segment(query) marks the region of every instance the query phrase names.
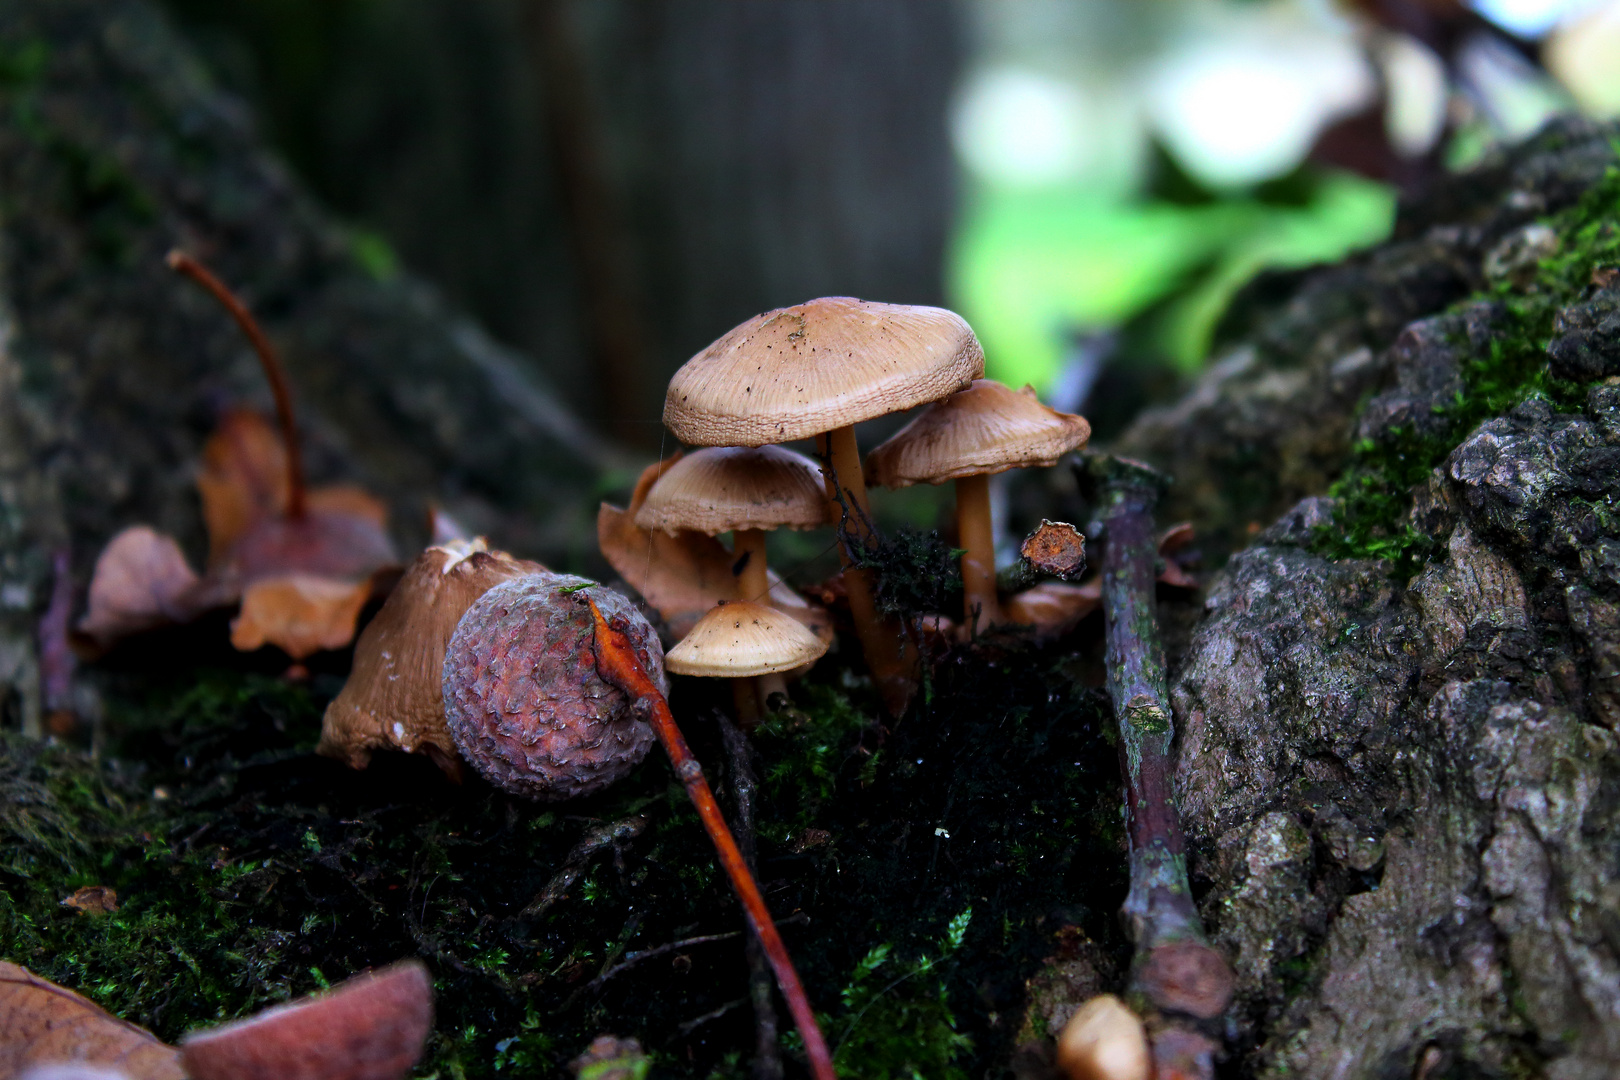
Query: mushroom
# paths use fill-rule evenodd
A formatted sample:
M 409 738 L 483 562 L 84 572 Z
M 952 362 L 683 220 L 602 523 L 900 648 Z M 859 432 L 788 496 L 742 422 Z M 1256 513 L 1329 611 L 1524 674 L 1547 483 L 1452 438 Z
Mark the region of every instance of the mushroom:
M 965 551 L 961 561 L 964 586 L 964 625 L 985 627 L 1003 620 L 996 592 L 995 554 L 989 501 L 988 476 L 1014 468 L 1052 466 L 1064 454 L 1082 446 L 1090 436 L 1090 425 L 1083 417 L 1055 411 L 1040 402 L 1031 387 L 1017 392 L 994 380 L 978 379 L 968 388 L 932 405 L 869 455 L 866 479 L 877 486 L 897 488 L 923 482 L 934 484 L 955 480 L 959 539 Z
M 812 662 L 826 653 L 828 645 L 790 616 L 759 603 L 745 600 L 718 606 L 702 618 L 693 630 L 665 656 L 665 669 L 682 675 L 733 679 L 740 712 L 746 712 L 745 702 L 751 698 L 751 678 L 786 672 Z
M 461 777 L 461 761 L 447 725 L 441 684 L 446 648 L 462 616 L 489 588 L 518 576 L 544 572 L 542 565 L 488 550 L 481 538 L 427 548 L 412 564 L 357 641 L 352 672 L 339 695 L 327 706 L 317 752 L 340 759 L 355 768 L 365 768 L 376 749 L 395 749 L 426 754 L 455 780 Z
M 1091 999 L 1079 1008 L 1064 1027 L 1057 1040 L 1056 1057 L 1059 1068 L 1069 1080 L 1147 1080 L 1153 1072 L 1143 1022 L 1118 997 L 1105 993 Z
M 757 448 L 709 447 L 685 456 L 665 471 L 652 486 L 634 519 L 637 527 L 661 530 L 675 537 L 682 529 L 712 535 L 733 531 L 732 567 L 738 600 L 767 603 L 770 591 L 764 533 L 768 528 L 814 528 L 827 523 L 829 515 L 820 468 L 809 458 L 778 445 Z M 786 688 L 780 674 L 772 674 L 759 684 L 760 701 Z M 747 723 L 752 711 L 739 697 L 739 707 Z
M 666 426 L 685 443 L 698 446 L 762 446 L 816 436 L 829 466 L 826 481 L 829 501 L 839 506 L 843 528 L 860 539 L 871 535 L 870 512 L 853 424 L 943 398 L 966 387 L 983 373 L 983 353 L 971 329 L 959 315 L 939 308 L 884 304 L 831 296 L 764 313 L 741 324 L 689 360 L 670 381 L 663 417 Z M 913 687 L 910 665 L 901 660 L 899 636 L 878 620 L 868 571 L 854 569 L 848 548 L 842 551 L 852 616 L 869 666 L 891 712 L 902 711 Z

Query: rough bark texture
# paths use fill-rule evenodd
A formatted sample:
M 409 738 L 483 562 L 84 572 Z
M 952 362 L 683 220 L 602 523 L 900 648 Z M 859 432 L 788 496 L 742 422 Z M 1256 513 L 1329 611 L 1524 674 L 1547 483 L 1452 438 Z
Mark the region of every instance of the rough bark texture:
M 1178 475 L 1166 519 L 1192 517 L 1215 550 L 1239 543 L 1248 523 L 1277 520 L 1229 560 L 1208 588 L 1202 619 L 1172 666 L 1172 695 L 1179 738 L 1178 793 L 1210 938 L 1233 958 L 1239 985 L 1232 1016 L 1239 1075 L 1333 1077 L 1545 1076 L 1554 1080 L 1599 1080 L 1620 1068 L 1620 572 L 1620 356 L 1611 322 L 1617 299 L 1609 270 L 1620 203 L 1611 191 L 1586 239 L 1609 254 L 1578 270 L 1583 290 L 1532 346 L 1554 376 L 1584 380 L 1534 391 L 1459 436 L 1445 426 L 1502 351 L 1519 292 L 1510 275 L 1537 272 L 1538 219 L 1571 205 L 1614 165 L 1614 129 L 1563 123 L 1403 219 L 1404 237 L 1344 265 L 1307 274 L 1251 315 L 1250 329 L 1187 399 L 1136 424 L 1124 447 Z M 1344 506 L 1321 494 L 1352 459 L 1352 445 L 1418 447 L 1429 437 L 1452 441 L 1401 524 L 1433 545 L 1410 579 L 1387 561 L 1320 555 L 1347 526 Z M 1448 306 L 1488 284 L 1506 281 L 1488 300 Z
M 164 267 L 163 254 L 178 245 L 206 260 L 259 314 L 290 368 L 312 479 L 357 481 L 388 498 L 407 551 L 425 539 L 424 509 L 430 499 L 515 551 L 560 553 L 590 534 L 586 488 L 611 451 L 583 431 L 532 374 L 532 364 L 495 344 L 415 279 L 368 274 L 346 232 L 317 209 L 260 146 L 242 106 L 214 89 L 163 18 L 136 0 L 20 0 L 0 6 L 0 612 L 0 696 L 8 712 L 37 715 L 41 694 L 32 636 L 52 592 L 51 553 L 70 550 L 72 579 L 81 589 L 99 547 L 119 527 L 143 521 L 176 535 L 200 563 L 202 533 L 193 479 L 201 445 L 223 407 L 246 402 L 268 409 L 270 397 L 244 338 L 214 301 Z

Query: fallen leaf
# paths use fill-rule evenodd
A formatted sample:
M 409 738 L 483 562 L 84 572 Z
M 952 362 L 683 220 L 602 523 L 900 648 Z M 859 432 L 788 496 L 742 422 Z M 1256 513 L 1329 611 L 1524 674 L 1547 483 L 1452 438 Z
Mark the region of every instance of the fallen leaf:
M 278 646 L 297 662 L 318 651 L 343 648 L 354 638 L 358 616 L 373 592 L 370 579 L 354 582 L 302 573 L 290 573 L 285 576 L 263 579 L 249 586 L 243 593 L 240 613 L 231 623 L 231 644 L 240 651 L 252 651 L 269 643 Z
M 290 494 L 287 455 L 280 433 L 256 411 L 232 408 L 225 413 L 203 447 L 201 468 L 196 479 L 203 519 L 210 541 L 209 566 L 221 564 L 234 543 L 259 519 L 285 514 Z
M 70 896 L 61 901 L 61 905 L 89 914 L 109 914 L 118 911 L 117 892 L 109 887 L 97 885 L 80 887 Z
M 274 1008 L 242 1021 L 185 1036 L 181 1051 L 184 1067 L 192 1080 L 400 1080 L 418 1060 L 432 1023 L 432 986 L 427 970 L 419 961 L 408 961 L 351 978 L 330 991 Z
M 79 1064 L 116 1069 L 130 1080 L 187 1080 L 178 1050 L 163 1043 L 143 1029 L 120 1020 L 78 994 L 36 976 L 17 965 L 0 961 L 0 1077 L 11 1078 L 37 1065 Z
M 1100 605 L 1100 579 L 1095 578 L 1082 585 L 1073 585 L 1060 582 L 1046 582 L 1013 595 L 1002 603 L 1003 614 L 1012 622 L 1034 627 L 1037 639 L 1057 638 L 1066 633 Z
M 175 539 L 144 525 L 134 525 L 117 534 L 97 558 L 89 590 L 89 610 L 78 624 L 79 631 L 103 646 L 138 632 L 173 623 L 188 621 L 202 612 L 206 594 Z

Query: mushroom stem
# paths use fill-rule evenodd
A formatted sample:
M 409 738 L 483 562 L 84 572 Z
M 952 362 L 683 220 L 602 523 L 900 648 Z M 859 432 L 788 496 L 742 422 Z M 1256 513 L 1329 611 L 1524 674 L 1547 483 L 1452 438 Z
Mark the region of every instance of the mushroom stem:
M 1164 475 L 1129 459 L 1098 455 L 1087 462 L 1087 472 L 1097 485 L 1103 527 L 1102 600 L 1106 618 L 1107 683 L 1119 729 L 1129 847 L 1130 887 L 1122 910 L 1136 948 L 1130 987 L 1172 1020 L 1155 1037 L 1155 1047 L 1166 1032 L 1182 1032 L 1170 1041 L 1202 1045 L 1196 1021 L 1213 1021 L 1224 1012 L 1233 991 L 1233 975 L 1223 956 L 1207 943 L 1189 886 L 1184 841 L 1174 800 L 1171 746 L 1175 730 L 1168 696 L 1165 657 L 1156 621 L 1156 538 L 1152 510 L 1168 481 Z
M 738 599 L 769 605 L 769 582 L 767 572 L 767 557 L 764 531 L 759 529 L 737 529 L 733 535 L 733 573 L 737 579 Z
M 729 680 L 732 686 L 734 705 L 738 723 L 744 730 L 753 730 L 760 723 L 760 700 L 761 696 L 758 692 L 755 677 L 743 677 Z
M 988 474 L 959 477 L 955 482 L 957 520 L 960 546 L 965 550 L 960 562 L 964 587 L 964 627 L 971 633 L 1002 621 L 997 592 L 994 538 L 992 526 Z
M 258 356 L 272 392 L 285 446 L 289 490 L 288 494 L 287 517 L 301 519 L 306 513 L 306 485 L 291 396 L 284 370 L 268 339 L 252 315 L 223 282 L 198 261 L 176 248 L 168 253 L 165 261 L 171 270 L 191 278 L 212 295 L 231 315 L 248 338 Z
M 585 595 L 594 619 L 594 648 L 599 674 L 631 697 L 637 708 L 644 710 L 715 847 L 721 864 L 742 904 L 749 927 L 760 940 L 802 1039 L 814 1080 L 836 1080 L 831 1055 L 799 979 L 757 885 L 702 773 L 669 709 L 666 699 L 641 664 L 626 633 L 605 618 L 593 599 Z
M 871 571 L 855 567 L 848 544 L 840 543 L 839 548 L 851 614 L 867 665 L 890 714 L 897 717 L 903 713 L 915 687 L 914 661 L 910 662 L 901 653 L 902 637 L 895 628 L 887 625 L 877 614 Z M 869 501 L 853 425 L 845 425 L 818 437 L 818 446 L 828 464 L 827 485 L 829 499 L 840 518 L 839 532 L 864 541 L 873 539 Z

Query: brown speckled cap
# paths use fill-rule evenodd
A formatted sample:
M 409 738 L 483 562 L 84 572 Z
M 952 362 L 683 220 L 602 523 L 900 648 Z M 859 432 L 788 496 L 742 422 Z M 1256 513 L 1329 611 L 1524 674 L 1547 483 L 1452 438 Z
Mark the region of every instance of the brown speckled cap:
M 790 671 L 820 658 L 829 646 L 792 617 L 764 605 L 743 601 L 724 604 L 707 613 L 687 636 L 664 657 L 667 670 L 690 676 L 738 678 Z
M 969 325 L 957 314 L 940 308 L 876 303 L 845 297 L 828 297 L 758 315 L 734 329 L 686 362 L 670 382 L 662 419 L 683 443 L 701 446 L 759 446 L 801 439 L 939 399 L 964 388 L 983 373 L 983 353 Z
M 685 455 L 665 472 L 651 488 L 634 521 L 639 527 L 674 533 L 680 530 L 694 530 L 712 535 L 736 529 L 814 528 L 829 523 L 829 511 L 820 467 L 808 457 L 779 446 L 753 447 L 710 447 Z
M 1053 466 L 1061 455 L 1085 445 L 1091 430 L 1083 416 L 1058 412 L 1040 402 L 1030 387 L 1016 392 L 1000 383 L 979 378 L 969 388 L 931 406 L 866 457 L 867 483 L 891 489 L 921 483 L 940 483 L 969 476 L 998 473 L 1012 468 Z

